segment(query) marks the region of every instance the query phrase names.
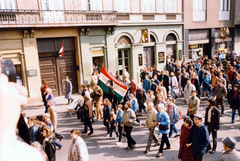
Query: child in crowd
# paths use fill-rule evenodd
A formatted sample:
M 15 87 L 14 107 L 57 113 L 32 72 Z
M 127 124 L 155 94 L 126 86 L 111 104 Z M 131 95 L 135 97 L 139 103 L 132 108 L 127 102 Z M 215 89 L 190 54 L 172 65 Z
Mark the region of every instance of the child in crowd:
M 154 103 L 155 98 L 154 93 L 151 89 L 150 91 L 149 89 L 147 99 L 147 103 L 151 102 Z
M 118 147 L 122 142 L 122 128 L 121 124 L 123 112 L 122 109 L 123 109 L 123 105 L 121 104 L 120 103 L 117 107 L 117 112 L 116 119 L 114 125 L 114 126 L 118 125 L 118 134 L 119 138 L 117 143 L 116 144 Z
M 110 137 L 108 138 L 112 139 L 113 137 L 112 136 L 112 132 L 115 131 L 116 135 L 116 139 L 118 136 L 118 134 L 114 125 L 115 124 L 116 116 L 114 112 L 114 109 L 111 109 L 110 112 L 110 117 L 109 115 L 110 121 Z
M 36 127 L 36 122 L 33 118 L 29 118 L 28 121 L 29 128 L 30 140 L 31 144 L 32 143 L 36 141 L 36 137 L 38 130 L 37 125 Z

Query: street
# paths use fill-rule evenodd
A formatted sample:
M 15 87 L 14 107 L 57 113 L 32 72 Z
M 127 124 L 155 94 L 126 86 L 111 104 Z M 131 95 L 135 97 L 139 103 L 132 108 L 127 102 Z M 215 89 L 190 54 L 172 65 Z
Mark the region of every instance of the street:
M 179 137 L 175 138 L 172 138 L 170 142 L 171 146 L 171 150 L 163 151 L 163 156 L 160 158 L 156 158 L 159 146 L 155 147 L 151 146 L 151 151 L 147 154 L 143 153 L 147 144 L 148 134 L 148 130 L 145 125 L 139 126 L 136 122 L 133 129 L 132 136 L 137 142 L 135 150 L 123 150 L 127 145 L 125 136 L 123 138 L 123 142 L 120 146 L 116 146 L 117 140 L 108 140 L 104 135 L 106 134 L 106 130 L 101 120 L 93 123 L 94 134 L 91 136 L 85 135 L 81 135 L 87 145 L 88 149 L 89 157 L 89 161 L 100 160 L 108 161 L 112 160 L 119 161 L 117 160 L 136 161 L 147 160 L 178 161 Z M 71 141 L 70 132 L 73 128 L 77 128 L 83 131 L 84 125 L 78 120 L 76 115 L 66 116 L 65 110 L 67 111 L 66 106 L 67 100 L 63 97 L 57 97 L 55 98 L 58 115 L 58 123 L 57 132 L 58 132 L 64 135 L 64 137 L 61 142 L 63 146 L 62 146 L 61 150 L 57 150 L 57 154 L 56 155 L 57 161 L 67 161 L 68 151 Z M 220 118 L 220 128 L 217 134 L 218 142 L 216 152 L 215 154 L 205 154 L 203 160 L 206 161 L 217 161 L 222 153 L 223 147 L 221 142 L 222 138 L 230 135 L 235 137 L 237 141 L 236 149 L 240 151 L 240 123 L 239 118 L 237 115 L 235 124 L 230 124 L 231 116 L 231 110 L 225 100 L 225 116 Z M 27 117 L 35 116 L 44 113 L 44 108 L 40 102 L 34 104 L 28 105 L 24 107 Z M 183 97 L 176 99 L 176 104 L 182 112 L 182 119 L 185 115 L 187 106 L 184 101 Z M 206 103 L 207 103 L 205 99 L 202 99 L 200 105 L 199 113 L 205 115 Z M 175 125 L 179 130 L 183 122 L 182 120 Z M 146 116 L 143 112 L 143 116 L 139 117 L 143 124 Z M 75 94 L 73 97 L 75 102 L 79 96 Z M 212 136 L 210 136 L 210 140 L 212 141 Z M 115 134 L 113 131 L 113 137 Z M 173 136 L 176 134 L 174 132 Z

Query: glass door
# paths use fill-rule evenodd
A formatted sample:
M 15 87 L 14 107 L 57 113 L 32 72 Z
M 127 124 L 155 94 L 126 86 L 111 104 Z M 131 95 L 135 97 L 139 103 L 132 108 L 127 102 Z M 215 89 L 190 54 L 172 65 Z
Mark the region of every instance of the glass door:
M 120 49 L 122 50 L 118 50 L 118 69 L 121 76 L 122 74 L 124 69 L 126 69 L 126 70 L 129 74 L 130 70 L 129 57 L 129 50 L 127 49 Z

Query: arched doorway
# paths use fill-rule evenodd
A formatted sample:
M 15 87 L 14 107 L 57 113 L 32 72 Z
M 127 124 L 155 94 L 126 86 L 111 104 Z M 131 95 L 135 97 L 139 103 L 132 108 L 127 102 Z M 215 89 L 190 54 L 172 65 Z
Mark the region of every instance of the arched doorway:
M 169 36 L 166 37 L 166 41 L 171 42 L 173 42 L 167 45 L 166 46 L 166 56 L 170 56 L 172 59 L 173 57 L 175 61 L 177 57 L 176 56 L 176 52 L 175 47 L 177 39 L 175 34 L 171 33 L 167 35 Z
M 148 47 L 144 47 L 143 50 L 143 65 L 149 69 L 155 65 L 154 46 L 150 46 Z M 150 35 L 150 43 L 155 42 L 156 42 L 155 37 L 152 35 Z
M 122 47 L 118 49 L 118 69 L 121 76 L 122 76 L 124 69 L 126 69 L 126 70 L 130 75 L 130 50 L 129 50 L 131 46 L 131 40 L 126 36 L 121 36 L 118 41 L 118 46 L 120 46 Z

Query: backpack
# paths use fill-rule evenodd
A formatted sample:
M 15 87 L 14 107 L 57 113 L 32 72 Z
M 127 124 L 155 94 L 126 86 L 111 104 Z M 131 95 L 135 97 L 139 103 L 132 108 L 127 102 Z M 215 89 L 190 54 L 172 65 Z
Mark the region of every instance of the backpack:
M 182 114 L 180 109 L 178 107 L 179 117 L 179 122 L 182 118 L 181 114 L 182 116 Z M 176 106 L 173 106 L 173 112 L 175 112 L 175 111 L 174 107 Z M 174 114 L 175 116 L 175 113 Z

